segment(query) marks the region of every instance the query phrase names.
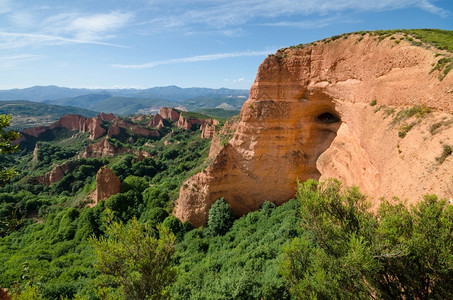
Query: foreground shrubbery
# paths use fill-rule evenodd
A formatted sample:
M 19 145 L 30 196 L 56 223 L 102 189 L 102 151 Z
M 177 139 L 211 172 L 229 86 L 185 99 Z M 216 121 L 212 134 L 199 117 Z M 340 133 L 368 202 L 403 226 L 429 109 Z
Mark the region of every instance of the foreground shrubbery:
M 292 294 L 299 298 L 340 299 L 451 299 L 453 295 L 453 288 L 451 284 L 453 280 L 453 207 L 433 195 L 426 195 L 421 202 L 411 209 L 400 203 L 395 204 L 383 203 L 376 215 L 369 212 L 364 198 L 355 187 L 340 193 L 340 184 L 337 180 L 320 184 L 312 179 L 299 186 L 297 197 L 300 203 L 302 235 L 286 246 L 282 268 L 282 272 L 289 283 Z
M 355 188 L 341 190 L 339 181 L 320 183 L 310 180 L 299 185 L 296 198 L 278 207 L 268 201 L 258 210 L 236 219 L 226 200 L 220 199 L 211 207 L 207 228 L 194 229 L 189 222 L 181 223 L 171 212 L 178 188 L 184 179 L 204 166 L 209 144 L 196 133 L 175 129 L 168 139 L 171 145 L 153 141 L 153 157 L 139 161 L 129 154 L 109 159 L 75 159 L 71 161 L 72 167 L 61 181 L 49 187 L 28 182 L 26 175 L 37 176 L 49 166 L 36 164 L 31 170 L 27 170 L 31 157 L 3 159 L 2 162 L 17 166 L 23 173 L 0 189 L 0 286 L 11 288 L 17 299 L 137 299 L 170 297 L 174 299 L 369 299 L 453 299 L 453 278 L 453 207 L 431 195 L 426 196 L 417 206 L 410 209 L 400 203 L 384 203 L 375 214 L 369 212 L 365 197 Z M 122 192 L 92 207 L 85 207 L 86 197 L 94 188 L 94 177 L 99 167 L 108 163 L 123 182 Z M 48 152 L 59 148 L 61 153 L 50 161 L 58 161 L 67 155 L 61 148 L 41 147 Z

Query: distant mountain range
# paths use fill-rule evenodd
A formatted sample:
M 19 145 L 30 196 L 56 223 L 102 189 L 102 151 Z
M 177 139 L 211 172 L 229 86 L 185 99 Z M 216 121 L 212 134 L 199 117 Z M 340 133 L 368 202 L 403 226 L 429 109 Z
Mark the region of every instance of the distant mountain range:
M 81 89 L 52 86 L 37 86 L 23 89 L 0 90 L 0 100 L 26 100 L 55 105 L 70 106 L 82 108 L 98 112 L 113 113 L 119 115 L 126 115 L 141 112 L 150 112 L 158 110 L 163 106 L 182 106 L 189 110 L 196 110 L 204 108 L 219 108 L 227 110 L 240 110 L 243 104 L 248 97 L 248 91 L 222 88 L 218 89 L 202 88 L 181 88 L 176 86 L 158 87 L 146 89 Z

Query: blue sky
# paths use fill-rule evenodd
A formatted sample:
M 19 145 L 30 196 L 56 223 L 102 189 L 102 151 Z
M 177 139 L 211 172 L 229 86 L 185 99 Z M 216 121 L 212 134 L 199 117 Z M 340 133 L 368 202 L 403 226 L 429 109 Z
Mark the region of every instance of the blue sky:
M 89 0 L 43 0 L 0 0 L 0 89 L 21 88 L 37 85 L 56 85 L 68 87 L 107 88 L 145 88 L 157 86 L 176 85 L 183 87 L 239 88 L 249 89 L 254 80 L 258 66 L 267 55 L 283 47 L 310 42 L 346 32 L 365 30 L 409 28 L 428 28 L 453 29 L 453 0 L 216 0 Z

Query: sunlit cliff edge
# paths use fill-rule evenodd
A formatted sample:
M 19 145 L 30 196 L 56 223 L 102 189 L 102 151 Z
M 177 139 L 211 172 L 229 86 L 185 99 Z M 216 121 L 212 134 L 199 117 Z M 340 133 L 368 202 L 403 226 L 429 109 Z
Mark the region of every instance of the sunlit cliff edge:
M 205 170 L 193 176 L 182 185 L 174 213 L 183 221 L 188 220 L 197 227 L 206 223 L 209 209 L 216 199 L 224 197 L 238 216 L 257 209 L 265 200 L 280 204 L 293 198 L 298 180 L 338 178 L 346 185 L 357 185 L 370 199 L 375 208 L 382 197 L 389 199 L 395 196 L 413 203 L 427 193 L 449 198 L 453 197 L 453 160 L 449 154 L 453 145 L 453 90 L 452 53 L 421 42 L 414 37 L 396 32 L 385 36 L 367 33 L 345 35 L 306 45 L 283 49 L 265 59 L 259 68 L 255 81 L 250 90 L 250 97 L 242 107 L 239 122 L 233 137 L 219 152 Z

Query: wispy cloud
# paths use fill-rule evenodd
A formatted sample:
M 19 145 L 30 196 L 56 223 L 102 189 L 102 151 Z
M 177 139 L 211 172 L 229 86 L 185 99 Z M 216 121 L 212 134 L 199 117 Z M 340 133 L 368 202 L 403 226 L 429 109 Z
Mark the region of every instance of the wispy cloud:
M 45 27 L 52 32 L 63 33 L 73 34 L 76 39 L 85 40 L 102 40 L 112 37 L 111 33 L 126 26 L 133 18 L 134 14 L 127 12 L 114 11 L 106 14 L 78 15 L 80 14 L 60 14 L 46 19 L 44 23 Z
M 15 68 L 20 64 L 41 59 L 43 56 L 39 55 L 27 54 L 17 54 L 19 55 L 7 56 L 1 56 L 0 59 L 0 69 L 8 69 Z
M 202 0 L 192 0 L 190 1 L 182 1 L 179 5 L 180 9 L 176 11 L 166 2 L 158 2 L 153 4 L 160 6 L 160 12 L 159 16 L 150 20 L 151 23 L 162 28 L 171 29 L 177 27 L 183 27 L 192 24 L 206 24 L 210 26 L 218 28 L 253 23 L 259 20 L 270 20 L 283 17 L 296 17 L 325 16 L 332 13 L 341 13 L 346 11 L 357 12 L 374 12 L 394 10 L 413 7 L 441 16 L 446 16 L 449 12 L 435 5 L 435 0 L 386 0 L 374 1 L 352 0 L 242 0 L 235 1 L 225 0 L 209 2 Z
M 0 49 L 10 49 L 33 46 L 56 45 L 72 43 L 77 44 L 94 44 L 107 46 L 120 47 L 125 48 L 127 47 L 117 44 L 109 43 L 98 41 L 77 39 L 51 35 L 30 33 L 22 33 L 4 32 L 0 32 Z
M 245 52 L 238 52 L 226 53 L 212 54 L 196 56 L 182 58 L 178 58 L 165 60 L 155 61 L 142 64 L 114 64 L 110 66 L 123 69 L 141 69 L 152 68 L 161 65 L 173 64 L 206 61 L 210 61 L 228 58 L 242 57 L 259 56 L 264 56 L 276 51 L 247 51 Z
M 0 49 L 8 49 L 35 46 L 43 46 L 69 44 L 92 44 L 108 46 L 129 48 L 118 44 L 108 42 L 117 35 L 119 31 L 130 23 L 134 16 L 133 13 L 114 11 L 109 13 L 97 14 L 86 14 L 70 12 L 51 15 L 46 17 L 41 20 L 35 15 L 29 12 L 24 11 L 20 11 L 7 15 L 14 25 L 11 30 L 4 30 L 9 27 L 4 26 L 0 32 Z M 0 3 L 0 10 L 2 9 L 1 2 Z

